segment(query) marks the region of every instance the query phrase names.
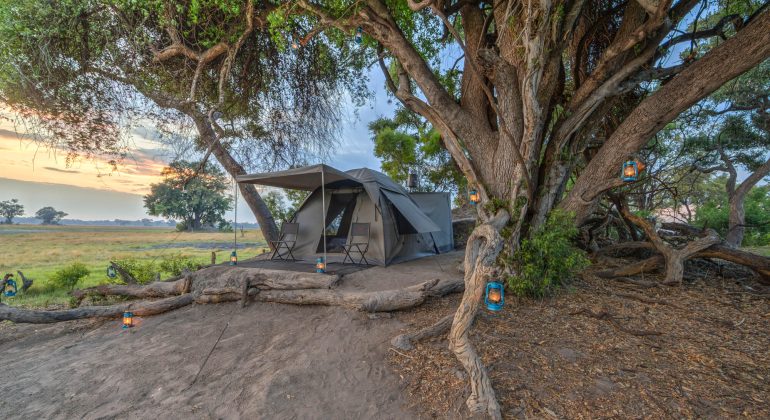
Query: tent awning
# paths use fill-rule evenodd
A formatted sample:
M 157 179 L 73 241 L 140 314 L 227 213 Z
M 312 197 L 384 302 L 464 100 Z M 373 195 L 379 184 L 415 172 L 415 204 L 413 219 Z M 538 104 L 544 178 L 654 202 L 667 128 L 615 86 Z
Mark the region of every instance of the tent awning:
M 418 233 L 425 233 L 441 231 L 441 228 L 436 225 L 410 198 L 404 195 L 392 192 L 383 188 L 382 191 L 386 197 L 397 209 L 401 214 Z
M 321 186 L 321 172 L 323 172 L 326 185 L 333 184 L 340 187 L 347 186 L 360 186 L 361 184 L 357 179 L 343 172 L 329 166 L 321 164 L 275 172 L 241 175 L 236 177 L 237 183 L 249 183 L 283 188 L 303 190 L 308 190 L 312 191 Z

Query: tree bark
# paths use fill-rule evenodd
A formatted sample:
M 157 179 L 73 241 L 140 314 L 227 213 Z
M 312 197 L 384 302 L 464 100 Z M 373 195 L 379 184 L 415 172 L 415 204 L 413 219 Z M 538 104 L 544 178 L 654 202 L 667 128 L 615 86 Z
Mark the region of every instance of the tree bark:
M 87 307 L 69 310 L 50 311 L 38 310 L 29 310 L 0 304 L 0 321 L 7 320 L 18 323 L 51 323 L 97 317 L 113 318 L 122 316 L 124 312 L 129 310 L 138 316 L 151 316 L 179 308 L 191 304 L 193 300 L 193 295 L 188 293 L 183 295 L 154 301 L 141 301 L 108 306 L 99 306 Z
M 681 113 L 699 100 L 711 94 L 725 83 L 756 66 L 770 55 L 770 10 L 765 10 L 734 36 L 711 50 L 661 87 L 633 110 L 592 158 L 565 199 L 560 203 L 560 207 L 575 213 L 578 224 L 587 219 L 594 210 L 597 199 L 604 191 L 623 184 L 617 175 L 621 164 L 628 156 L 640 150 L 652 136 Z
M 126 296 L 140 298 L 154 298 L 167 297 L 189 293 L 192 281 L 189 277 L 171 282 L 153 282 L 143 286 L 137 285 L 102 285 L 91 288 L 76 290 L 71 293 L 79 302 L 88 295 L 97 295 L 106 296 L 110 295 L 117 296 Z
M 407 333 L 396 336 L 391 341 L 391 345 L 396 348 L 403 350 L 412 350 L 414 347 L 413 343 L 419 341 L 429 338 L 435 337 L 447 333 L 451 327 L 454 319 L 454 313 L 446 316 L 431 326 L 427 327 L 412 333 Z
M 729 245 L 735 248 L 739 248 L 742 243 L 745 231 L 745 214 L 744 203 L 747 194 L 756 184 L 770 173 L 770 159 L 761 166 L 745 179 L 737 188 L 733 187 L 732 192 L 728 185 L 729 206 L 728 231 L 725 238 L 725 242 Z
M 459 307 L 455 314 L 449 336 L 449 347 L 469 374 L 471 389 L 471 394 L 466 402 L 471 413 L 487 413 L 492 419 L 502 419 L 501 410 L 487 372 L 469 337 L 470 330 L 482 300 L 487 281 L 494 269 L 496 259 L 503 247 L 503 240 L 497 231 L 507 223 L 508 217 L 507 213 L 493 220 L 498 226 L 488 223 L 482 224 L 474 230 L 469 238 L 465 256 L 465 291 Z

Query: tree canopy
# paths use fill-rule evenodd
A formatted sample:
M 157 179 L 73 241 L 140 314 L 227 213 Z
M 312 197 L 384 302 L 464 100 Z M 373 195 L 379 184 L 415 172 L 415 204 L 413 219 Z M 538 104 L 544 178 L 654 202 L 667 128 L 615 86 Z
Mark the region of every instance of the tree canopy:
M 144 196 L 144 203 L 150 215 L 183 220 L 180 228 L 191 231 L 198 230 L 204 227 L 217 227 L 225 223 L 224 213 L 232 208 L 233 201 L 231 197 L 227 196 L 228 186 L 227 178 L 222 171 L 212 164 L 204 165 L 204 169 L 196 176 L 192 176 L 200 165 L 200 162 L 175 161 L 161 171 L 164 178 L 162 182 L 151 185 L 151 192 Z
M 35 218 L 42 220 L 42 224 L 47 225 L 55 225 L 59 223 L 62 219 L 68 215 L 68 214 L 62 211 L 59 211 L 49 205 L 38 210 L 35 214 Z
M 24 213 L 24 206 L 20 204 L 18 199 L 9 199 L 11 200 L 0 201 L 0 216 L 4 217 L 5 219 L 4 223 L 8 224 L 12 224 L 14 217 L 22 216 Z

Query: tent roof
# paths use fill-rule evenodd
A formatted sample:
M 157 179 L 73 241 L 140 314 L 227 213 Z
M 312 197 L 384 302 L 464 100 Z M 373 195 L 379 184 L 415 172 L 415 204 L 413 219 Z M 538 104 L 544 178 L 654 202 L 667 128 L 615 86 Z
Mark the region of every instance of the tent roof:
M 361 182 L 354 177 L 329 166 L 322 164 L 315 165 L 275 172 L 241 175 L 236 178 L 239 183 L 249 183 L 284 188 L 312 191 L 321 186 L 321 172 L 323 171 L 324 179 L 326 185 L 333 184 L 340 187 L 347 186 L 360 186 Z

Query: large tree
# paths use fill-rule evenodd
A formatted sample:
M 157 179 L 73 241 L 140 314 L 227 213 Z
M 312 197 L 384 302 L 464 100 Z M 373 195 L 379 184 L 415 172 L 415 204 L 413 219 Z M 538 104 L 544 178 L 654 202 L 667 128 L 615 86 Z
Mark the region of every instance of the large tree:
M 579 224 L 588 219 L 603 193 L 624 183 L 617 176 L 623 161 L 640 150 L 657 131 L 699 100 L 770 56 L 770 13 L 765 5 L 749 2 L 751 7 L 734 12 L 731 4 L 712 5 L 696 0 L 665 1 L 544 0 L 540 2 L 411 0 L 405 2 L 381 0 L 349 1 L 295 0 L 295 4 L 314 16 L 318 28 L 350 34 L 360 27 L 382 68 L 388 88 L 405 107 L 423 116 L 442 134 L 447 148 L 470 183 L 481 193 L 480 216 L 483 222 L 470 237 L 466 253 L 466 291 L 449 333 L 450 346 L 470 373 L 472 385 L 468 408 L 500 418 L 500 410 L 485 371 L 467 337 L 486 281 L 502 249 L 515 249 L 528 232 L 537 230 L 557 206 L 572 212 Z M 683 45 L 704 41 L 718 39 L 708 51 L 677 56 Z M 441 55 L 459 51 L 462 71 L 444 67 Z M 499 235 L 505 227 L 506 239 Z
M 216 227 L 226 222 L 223 217 L 225 212 L 232 208 L 233 200 L 226 195 L 228 188 L 228 183 L 224 173 L 212 164 L 206 164 L 197 176 L 192 176 L 201 165 L 201 162 L 175 161 L 161 171 L 164 178 L 162 182 L 151 185 L 151 192 L 144 196 L 144 204 L 150 215 L 181 219 L 184 229 L 191 231 L 199 230 L 203 227 Z
M 237 0 L 164 1 L 94 0 L 20 1 L 2 2 L 0 16 L 0 100 L 36 139 L 68 152 L 68 160 L 78 156 L 107 155 L 116 168 L 131 150 L 130 134 L 137 124 L 152 124 L 174 142 L 189 129 L 199 155 L 213 155 L 232 177 L 252 170 L 299 164 L 323 151 L 336 133 L 340 107 L 336 106 L 342 89 L 360 93 L 360 79 L 353 77 L 356 61 L 347 48 L 329 48 L 323 35 L 307 41 L 296 51 L 288 49 L 291 37 L 269 31 L 267 18 L 277 5 L 267 1 Z M 241 194 L 252 210 L 267 240 L 277 238 L 275 223 L 253 184 L 240 185 Z
M 18 199 L 12 199 L 0 202 L 0 216 L 4 217 L 5 219 L 4 223 L 8 224 L 12 224 L 14 217 L 22 216 L 24 213 L 24 206 L 20 204 Z

